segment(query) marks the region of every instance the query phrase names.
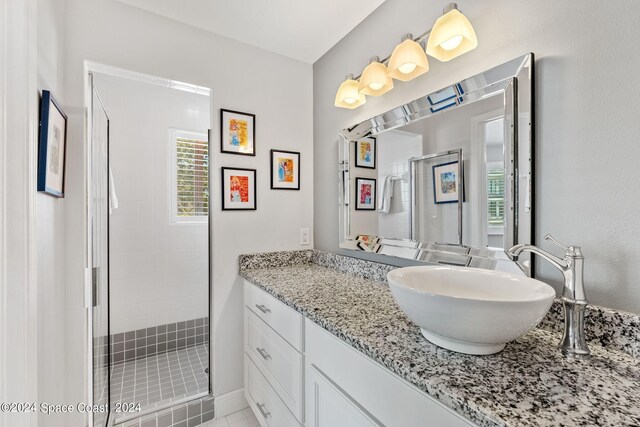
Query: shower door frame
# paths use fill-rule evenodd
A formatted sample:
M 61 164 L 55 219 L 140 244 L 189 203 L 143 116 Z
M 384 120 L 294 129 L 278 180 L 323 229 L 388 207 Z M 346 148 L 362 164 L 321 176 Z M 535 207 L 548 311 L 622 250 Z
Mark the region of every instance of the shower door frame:
M 117 77 L 118 73 L 139 73 L 86 60 L 84 60 L 85 113 L 85 171 L 85 230 L 85 248 L 86 254 L 84 278 L 85 289 L 86 327 L 85 339 L 87 388 L 86 393 L 88 401 L 93 404 L 93 359 L 92 332 L 93 328 L 91 312 L 92 306 L 92 276 L 91 253 L 93 242 L 89 228 L 91 224 L 92 205 L 91 200 L 91 185 L 92 161 L 90 145 L 92 128 L 92 80 L 91 75 L 95 72 Z M 212 125 L 214 121 L 214 108 L 213 89 L 209 88 L 209 127 L 207 131 L 209 160 L 209 173 L 208 180 L 209 190 L 208 229 L 208 267 L 207 290 L 209 326 L 209 365 L 208 394 L 200 393 L 196 395 L 187 397 L 182 400 L 167 403 L 148 412 L 144 411 L 137 413 L 136 417 L 162 410 L 172 406 L 203 398 L 208 396 L 214 398 L 213 384 L 214 372 L 214 364 L 213 291 L 212 287 L 213 269 L 212 257 L 213 247 L 212 188 L 213 174 L 211 173 L 212 159 Z M 109 415 L 107 419 L 107 427 L 113 426 L 115 420 L 112 411 L 110 394 L 111 356 L 111 343 L 110 306 L 108 312 L 108 349 Z M 93 427 L 93 414 L 89 412 L 86 416 L 88 426 Z M 126 422 L 130 417 L 124 417 L 117 422 Z M 109 160 L 110 155 L 107 155 L 107 167 Z M 109 233 L 109 226 L 107 221 L 107 233 Z
M 84 273 L 84 282 L 85 286 L 84 299 L 86 314 L 87 330 L 86 334 L 87 386 L 87 398 L 91 405 L 96 404 L 94 393 L 94 366 L 93 303 L 95 298 L 93 284 L 93 246 L 94 242 L 93 229 L 93 124 L 93 95 L 94 91 L 93 78 L 93 71 L 85 62 L 85 190 L 86 222 L 85 227 L 86 239 L 86 267 Z M 107 211 L 106 220 L 106 231 L 107 305 L 107 397 L 108 412 L 105 422 L 106 427 L 113 425 L 113 418 L 111 412 L 110 385 L 111 377 L 111 344 L 110 321 L 109 262 L 109 215 Z M 109 169 L 109 118 L 105 108 L 96 92 L 99 101 L 107 119 L 106 168 L 107 174 Z M 94 415 L 93 411 L 88 411 L 86 417 L 88 427 L 94 427 Z M 107 176 L 107 199 L 109 194 L 109 180 Z
M 463 217 L 464 179 L 463 154 L 463 149 L 453 149 L 447 151 L 425 155 L 418 157 L 413 157 L 408 160 L 410 173 L 410 208 L 409 210 L 410 240 L 419 241 L 415 236 L 417 225 L 416 221 L 417 213 L 416 174 L 416 166 L 417 162 L 436 159 L 436 158 L 454 155 L 458 155 L 458 172 L 459 180 L 462 190 L 458 192 L 457 210 L 458 214 L 457 227 L 458 242 L 455 244 L 462 245 L 463 223 Z

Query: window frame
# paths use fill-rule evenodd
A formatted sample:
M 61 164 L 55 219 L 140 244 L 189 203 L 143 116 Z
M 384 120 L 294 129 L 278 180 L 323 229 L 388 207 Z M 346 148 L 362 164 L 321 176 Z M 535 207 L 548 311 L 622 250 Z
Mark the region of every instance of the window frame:
M 211 205 L 211 195 L 210 190 L 211 186 L 210 173 L 211 162 L 210 149 L 210 141 L 207 132 L 192 131 L 174 128 L 171 128 L 169 133 L 168 152 L 168 175 L 170 196 L 169 201 L 170 224 L 208 224 Z M 195 216 L 179 216 L 177 210 L 177 203 L 178 199 L 177 190 L 177 141 L 179 138 L 203 141 L 207 141 L 207 154 L 208 158 L 207 179 L 207 187 L 209 190 L 209 203 L 207 215 Z
M 487 225 L 489 234 L 498 235 L 504 234 L 504 230 L 506 218 L 505 206 L 506 200 L 506 196 L 504 192 L 506 183 L 506 177 L 505 173 L 504 162 L 487 162 L 486 166 L 487 186 Z M 503 170 L 503 192 L 501 202 L 502 200 L 502 223 L 491 223 L 489 213 L 489 198 L 490 191 L 489 180 L 490 170 Z

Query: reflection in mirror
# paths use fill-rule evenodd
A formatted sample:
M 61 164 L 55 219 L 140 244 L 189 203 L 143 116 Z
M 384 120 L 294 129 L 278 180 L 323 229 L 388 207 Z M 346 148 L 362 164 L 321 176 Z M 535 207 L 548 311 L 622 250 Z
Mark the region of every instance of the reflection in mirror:
M 509 260 L 504 251 L 517 243 L 532 243 L 533 205 L 532 199 L 533 183 L 532 112 L 533 55 L 528 54 L 342 131 L 341 168 L 342 195 L 341 206 L 341 247 L 351 249 L 429 262 L 503 269 Z M 532 269 L 528 258 L 519 260 L 521 268 L 527 273 Z

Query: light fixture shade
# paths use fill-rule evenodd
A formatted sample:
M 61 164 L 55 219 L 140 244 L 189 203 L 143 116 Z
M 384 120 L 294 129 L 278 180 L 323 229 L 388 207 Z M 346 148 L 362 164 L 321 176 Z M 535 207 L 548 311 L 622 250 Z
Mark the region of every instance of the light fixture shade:
M 390 58 L 388 65 L 388 72 L 389 76 L 395 79 L 403 81 L 408 81 L 427 72 L 429 69 L 428 59 L 421 45 L 413 40 L 408 38 L 396 46 Z
M 340 86 L 335 97 L 335 106 L 338 107 L 350 109 L 355 109 L 366 102 L 365 96 L 358 91 L 358 81 L 353 79 L 353 76 L 348 76 Z
M 364 95 L 379 96 L 387 92 L 393 88 L 393 80 L 389 77 L 387 67 L 376 58 L 365 68 L 361 76 L 358 88 L 359 92 Z
M 474 30 L 469 20 L 459 11 L 455 7 L 436 20 L 427 43 L 426 52 L 429 55 L 441 61 L 445 62 L 470 51 L 476 48 L 478 44 L 477 38 Z

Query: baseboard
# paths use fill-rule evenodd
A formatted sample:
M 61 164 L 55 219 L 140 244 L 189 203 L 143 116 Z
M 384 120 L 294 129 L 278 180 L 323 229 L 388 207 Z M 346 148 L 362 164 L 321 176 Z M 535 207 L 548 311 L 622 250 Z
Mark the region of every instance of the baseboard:
M 249 406 L 244 396 L 244 389 L 241 388 L 214 398 L 214 406 L 215 418 L 221 418 L 233 413 L 241 410 Z

